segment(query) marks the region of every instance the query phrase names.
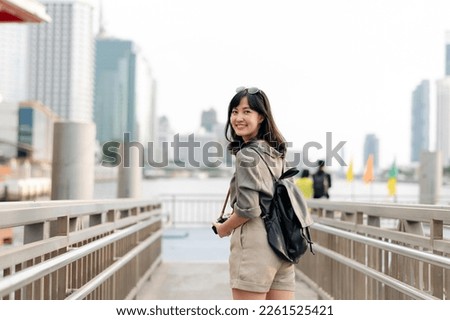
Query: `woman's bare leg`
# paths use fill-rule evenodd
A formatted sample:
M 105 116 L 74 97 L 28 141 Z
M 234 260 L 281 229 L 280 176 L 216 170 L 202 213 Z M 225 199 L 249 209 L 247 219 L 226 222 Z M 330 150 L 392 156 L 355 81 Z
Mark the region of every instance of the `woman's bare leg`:
M 262 293 L 246 291 L 238 289 L 232 289 L 232 295 L 234 300 L 265 300 L 266 298 L 266 293 Z
M 295 296 L 295 293 L 291 291 L 278 290 L 274 290 L 272 289 L 267 293 L 266 298 L 268 300 L 294 300 Z

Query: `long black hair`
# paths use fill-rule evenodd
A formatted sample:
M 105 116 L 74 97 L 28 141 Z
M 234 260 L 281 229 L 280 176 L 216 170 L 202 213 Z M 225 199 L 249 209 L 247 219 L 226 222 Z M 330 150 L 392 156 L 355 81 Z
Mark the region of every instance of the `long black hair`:
M 249 106 L 253 110 L 262 115 L 264 119 L 260 126 L 256 139 L 261 140 L 265 140 L 270 146 L 274 148 L 285 156 L 286 150 L 286 143 L 275 122 L 272 113 L 270 103 L 265 93 L 261 90 L 259 90 L 255 93 L 250 93 L 247 88 L 236 93 L 234 97 L 231 100 L 228 109 L 228 116 L 225 128 L 225 137 L 229 142 L 228 149 L 234 154 L 242 148 L 245 142 L 242 137 L 236 134 L 231 124 L 231 114 L 234 108 L 235 108 L 239 105 L 242 98 L 247 97 Z

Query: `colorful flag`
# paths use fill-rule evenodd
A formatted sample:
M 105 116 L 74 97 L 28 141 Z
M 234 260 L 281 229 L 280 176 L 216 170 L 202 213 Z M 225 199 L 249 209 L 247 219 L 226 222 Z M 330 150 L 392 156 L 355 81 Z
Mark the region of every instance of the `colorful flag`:
M 346 179 L 348 182 L 352 182 L 354 178 L 353 169 L 353 160 L 351 160 L 348 167 L 346 174 Z
M 363 177 L 363 181 L 366 183 L 370 183 L 374 180 L 374 176 L 373 159 L 373 154 L 370 154 L 367 161 L 365 171 Z
M 388 181 L 387 186 L 389 195 L 391 196 L 395 196 L 396 194 L 396 185 L 398 173 L 398 170 L 396 164 L 396 162 L 395 159 L 389 171 Z

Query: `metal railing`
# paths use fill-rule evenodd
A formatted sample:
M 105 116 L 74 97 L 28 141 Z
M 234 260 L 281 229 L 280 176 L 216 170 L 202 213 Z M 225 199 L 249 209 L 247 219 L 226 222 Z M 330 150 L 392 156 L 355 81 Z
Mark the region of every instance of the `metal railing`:
M 450 299 L 450 241 L 449 237 L 450 215 L 450 207 L 446 206 L 405 205 L 378 203 L 337 202 L 324 200 L 309 200 L 308 204 L 314 214 L 315 223 L 311 227 L 316 255 L 307 254 L 302 258 L 298 267 L 307 281 L 326 299 Z
M 118 200 L 22 202 L 0 204 L 0 229 L 7 228 L 23 229 L 23 237 L 13 246 L 0 250 L 0 299 L 132 299 L 161 261 L 161 246 L 162 232 L 161 203 L 157 200 L 116 199 Z
M 198 224 L 209 224 L 216 219 L 223 205 L 224 195 L 198 195 L 164 195 L 157 201 L 119 200 L 95 201 L 64 201 L 12 203 L 0 205 L 0 228 L 24 226 L 24 245 L 0 251 L 0 297 L 7 299 L 125 299 L 134 297 L 139 288 L 161 261 L 161 230 L 164 216 L 167 222 L 175 225 Z M 313 213 L 315 222 L 311 228 L 316 255 L 306 253 L 297 267 L 301 277 L 325 299 L 449 299 L 450 285 L 450 207 L 378 203 L 340 202 L 324 200 L 309 200 L 308 204 Z
M 162 203 L 162 210 L 168 224 L 173 225 L 183 225 L 192 224 L 196 225 L 201 224 L 209 224 L 218 218 L 222 209 L 226 194 L 164 194 L 160 196 Z M 231 208 L 227 207 L 226 212 L 230 212 Z
M 303 279 L 325 299 L 449 299 L 450 293 L 450 206 L 415 205 L 387 203 L 309 200 L 308 204 L 312 211 L 315 222 L 311 228 L 316 255 L 305 254 L 298 266 L 298 270 Z M 223 204 L 223 195 L 202 195 L 187 194 L 183 195 L 169 195 L 162 197 L 163 211 L 168 213 L 168 220 L 174 225 L 210 223 L 217 218 Z

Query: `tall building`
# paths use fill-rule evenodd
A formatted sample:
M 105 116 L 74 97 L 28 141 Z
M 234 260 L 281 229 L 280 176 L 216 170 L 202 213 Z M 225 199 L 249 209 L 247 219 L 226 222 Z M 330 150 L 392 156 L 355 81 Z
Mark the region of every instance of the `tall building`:
M 436 86 L 437 102 L 436 139 L 436 150 L 441 151 L 442 159 L 442 164 L 445 166 L 450 166 L 450 77 L 446 77 L 442 79 L 436 81 Z
M 446 32 L 446 51 L 445 56 L 446 54 L 445 61 L 445 74 L 446 76 L 450 76 L 450 32 Z
M 30 158 L 34 161 L 38 161 L 47 163 L 51 163 L 52 159 L 53 141 L 53 128 L 54 122 L 58 120 L 56 115 L 46 106 L 34 101 L 24 101 L 19 104 L 18 121 L 18 140 L 19 146 L 22 144 L 31 148 L 29 149 L 19 148 L 17 156 L 20 158 L 23 157 Z
M 155 141 L 156 120 L 155 111 L 155 84 L 149 64 L 135 43 L 131 41 L 112 38 L 99 35 L 96 40 L 95 73 L 94 117 L 97 128 L 97 139 L 101 145 L 109 141 L 123 141 L 124 133 L 130 133 L 130 140 L 142 142 L 146 147 L 148 142 Z
M 216 109 L 215 111 L 212 107 L 211 109 L 202 112 L 201 117 L 201 127 L 202 127 L 208 132 L 213 132 L 214 129 L 217 123 L 217 116 Z
M 375 134 L 367 134 L 365 138 L 364 146 L 364 150 L 363 167 L 365 167 L 368 158 L 370 154 L 373 154 L 373 158 L 374 170 L 377 171 L 379 167 L 379 140 L 376 136 Z
M 8 159 L 16 157 L 18 148 L 17 149 L 18 122 L 18 118 L 19 102 L 0 102 L 0 162 L 4 159 Z
M 16 102 L 27 99 L 27 81 L 28 71 L 27 67 L 28 39 L 28 30 L 27 25 L 20 24 L 1 24 L 0 29 L 0 99 L 7 102 Z
M 63 120 L 91 122 L 93 117 L 93 81 L 94 45 L 93 22 L 93 4 L 88 0 L 41 0 L 52 19 L 50 24 L 32 25 L 30 31 L 30 64 L 29 95 L 30 99 L 39 101 L 48 106 Z
M 430 95 L 429 97 L 430 89 L 429 80 L 423 80 L 415 89 L 412 94 L 411 125 L 411 162 L 419 162 L 421 152 L 429 150 L 429 129 Z

